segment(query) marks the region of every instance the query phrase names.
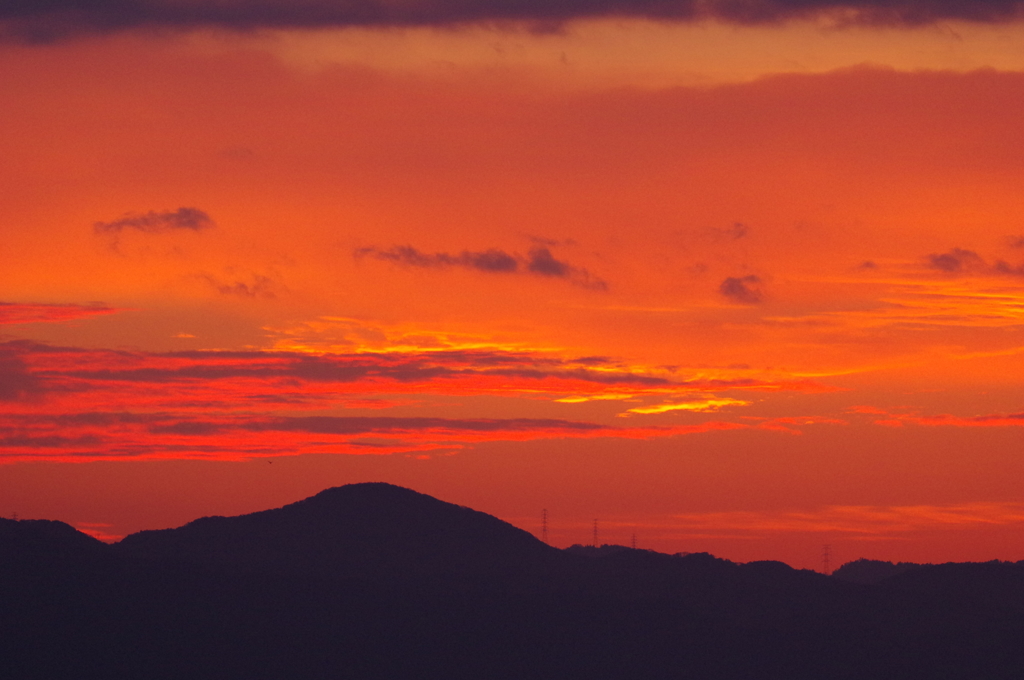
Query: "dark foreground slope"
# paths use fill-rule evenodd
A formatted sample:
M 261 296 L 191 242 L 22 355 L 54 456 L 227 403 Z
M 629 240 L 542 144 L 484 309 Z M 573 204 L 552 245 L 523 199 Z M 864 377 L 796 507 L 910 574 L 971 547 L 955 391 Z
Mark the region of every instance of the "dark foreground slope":
M 922 566 L 868 585 L 847 582 L 769 562 L 739 565 L 707 555 L 673 556 L 627 549 L 559 551 L 490 516 L 390 485 L 366 484 L 332 489 L 284 508 L 234 518 L 204 518 L 176 530 L 138 533 L 111 547 L 57 522 L 0 522 L 0 678 L 165 678 L 552 679 L 616 679 L 987 678 L 1024 678 L 1024 566 L 1004 563 Z

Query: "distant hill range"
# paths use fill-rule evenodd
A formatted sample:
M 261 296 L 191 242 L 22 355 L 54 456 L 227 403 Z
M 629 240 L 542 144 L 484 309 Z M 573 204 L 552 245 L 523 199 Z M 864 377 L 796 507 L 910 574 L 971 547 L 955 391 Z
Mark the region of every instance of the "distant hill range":
M 855 583 L 868 584 L 874 584 L 879 583 L 891 577 L 926 566 L 921 564 L 900 562 L 895 564 L 891 562 L 865 559 L 860 559 L 845 564 L 833 572 L 832 576 L 839 579 Z
M 831 577 L 773 562 L 734 563 L 705 554 L 669 555 L 615 546 L 559 550 L 494 517 L 392 485 L 377 483 L 332 488 L 292 505 L 243 516 L 202 518 L 177 529 L 139 532 L 109 546 L 57 521 L 0 519 L 0 679 L 277 679 L 513 680 L 804 679 L 1024 678 L 1024 563 L 918 565 L 860 560 L 844 565 Z

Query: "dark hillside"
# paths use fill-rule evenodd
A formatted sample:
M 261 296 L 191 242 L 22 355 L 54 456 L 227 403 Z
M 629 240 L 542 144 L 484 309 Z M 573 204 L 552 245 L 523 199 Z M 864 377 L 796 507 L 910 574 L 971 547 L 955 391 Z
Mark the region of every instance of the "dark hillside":
M 60 560 L 101 554 L 109 550 L 108 546 L 100 541 L 85 534 L 62 522 L 49 520 L 12 520 L 0 518 L 0 565 L 7 565 L 17 561 L 29 560 L 52 563 Z
M 843 565 L 832 573 L 833 578 L 854 583 L 869 584 L 874 584 L 896 575 L 919 568 L 924 565 L 913 563 L 900 562 L 895 564 L 891 562 L 865 559 L 859 559 Z
M 388 581 L 416 581 L 443 576 L 459 576 L 468 580 L 523 579 L 549 575 L 562 553 L 522 530 L 484 513 L 441 501 L 415 491 L 383 483 L 366 483 L 328 489 L 310 498 L 280 508 L 236 517 L 204 517 L 180 528 L 131 534 L 114 547 L 120 555 L 149 560 L 188 562 L 238 571 L 315 574 L 340 578 L 363 578 Z
M 1024 564 L 928 565 L 893 574 L 873 585 L 846 581 L 772 562 L 737 564 L 705 554 L 669 555 L 614 546 L 558 550 L 493 517 L 388 484 L 360 484 L 332 489 L 282 508 L 236 517 L 206 517 L 177 529 L 142 532 L 109 547 L 58 522 L 0 522 L 0 678 L 7 680 L 78 680 L 82 678 L 226 680 L 480 680 L 800 680 L 825 677 L 872 680 L 1020 680 L 1024 669 Z

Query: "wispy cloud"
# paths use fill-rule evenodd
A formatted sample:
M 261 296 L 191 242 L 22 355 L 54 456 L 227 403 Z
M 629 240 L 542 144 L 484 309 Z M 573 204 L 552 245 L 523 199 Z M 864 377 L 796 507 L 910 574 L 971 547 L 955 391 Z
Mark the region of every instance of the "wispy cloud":
M 735 302 L 752 305 L 760 303 L 764 296 L 761 286 L 761 278 L 755 275 L 748 275 L 741 277 L 728 277 L 719 285 L 719 293 Z
M 627 410 L 624 414 L 659 414 L 674 411 L 684 411 L 701 413 L 714 412 L 728 406 L 748 406 L 752 402 L 729 398 L 713 398 L 675 403 L 666 403 L 632 408 Z
M 25 347 L 25 343 L 7 343 L 0 346 L 0 402 L 20 401 L 37 397 L 44 392 L 43 383 L 37 376 L 32 374 L 20 350 Z
M 208 214 L 198 208 L 190 207 L 181 207 L 173 211 L 150 211 L 144 214 L 128 213 L 114 220 L 107 222 L 98 221 L 92 225 L 96 234 L 119 234 L 126 230 L 133 230 L 150 234 L 162 233 L 176 230 L 199 231 L 213 227 L 214 223 Z
M 478 252 L 464 251 L 458 254 L 440 253 L 426 254 L 411 246 L 406 245 L 383 249 L 372 247 L 364 247 L 353 252 L 357 258 L 368 256 L 408 266 L 426 268 L 461 267 L 491 273 L 514 273 L 520 270 L 520 260 L 501 249 L 490 249 Z
M 774 23 L 796 18 L 825 17 L 840 23 L 919 25 L 950 19 L 983 22 L 1005 22 L 1021 16 L 1020 3 L 1015 0 L 786 0 L 680 0 L 668 3 L 658 0 L 525 0 L 513 3 L 490 0 L 443 1 L 427 3 L 398 3 L 376 0 L 354 3 L 341 0 L 240 0 L 229 3 L 179 2 L 172 0 L 96 0 L 86 3 L 69 0 L 52 0 L 48 2 L 6 2 L 0 10 L 0 37 L 35 42 L 50 41 L 76 35 L 139 28 L 189 29 L 203 27 L 217 27 L 238 30 L 316 28 L 355 26 L 403 26 L 461 24 L 473 22 L 513 21 L 551 25 L 575 19 L 610 17 L 632 17 L 666 21 L 693 21 L 709 19 L 746 24 Z
M 31 460 L 77 461 L 87 460 L 196 458 L 230 460 L 315 453 L 354 454 L 384 454 L 463 449 L 482 442 L 578 438 L 652 439 L 749 428 L 743 424 L 713 421 L 696 424 L 656 427 L 613 427 L 598 423 L 558 419 L 516 418 L 366 417 L 317 416 L 258 416 L 242 413 L 199 414 L 83 412 L 45 415 L 0 414 L 0 462 Z
M 723 240 L 732 241 L 742 239 L 748 236 L 750 228 L 747 224 L 740 222 L 735 222 L 726 227 L 713 227 L 707 232 L 714 240 Z
M 858 405 L 847 410 L 848 413 L 866 416 L 873 419 L 874 424 L 886 427 L 902 427 L 907 426 L 972 428 L 1009 427 L 1024 427 L 1024 412 L 994 413 L 976 415 L 932 414 L 924 414 L 904 411 L 896 412 L 868 405 Z
M 1024 263 L 1015 265 L 998 258 L 991 265 L 977 253 L 971 250 L 956 247 L 944 253 L 937 253 L 928 255 L 925 260 L 928 267 L 952 275 L 967 276 L 971 275 L 980 276 L 1024 276 Z
M 822 333 L 820 342 L 834 342 L 842 336 L 851 341 L 872 335 L 900 333 L 906 335 L 945 329 L 960 329 L 971 330 L 1024 328 L 1024 298 L 1020 282 L 992 273 L 984 276 L 932 275 L 922 277 L 919 264 L 913 272 L 900 277 L 879 277 L 859 284 L 881 288 L 870 306 L 862 305 L 857 308 L 813 312 L 798 316 L 763 316 L 756 322 L 769 327 L 801 329 L 804 341 L 814 341 L 813 332 Z
M 248 298 L 275 299 L 280 286 L 272 277 L 261 274 L 253 273 L 247 279 L 231 278 L 227 280 L 208 274 L 201 274 L 198 278 L 208 284 L 220 294 Z
M 929 505 L 897 506 L 831 506 L 809 511 L 741 512 L 694 513 L 678 515 L 666 520 L 665 529 L 674 529 L 683 535 L 698 536 L 710 535 L 754 538 L 783 533 L 826 533 L 843 535 L 852 539 L 884 538 L 923 530 L 940 530 L 982 525 L 1011 525 L 1024 523 L 1024 504 L 979 502 L 945 506 Z
M 948 273 L 965 273 L 969 271 L 983 271 L 985 267 L 984 260 L 974 251 L 958 248 L 954 248 L 946 253 L 930 254 L 927 258 L 927 262 L 930 267 Z
M 46 385 L 55 395 L 77 393 L 117 403 L 144 394 L 156 409 L 196 402 L 199 395 L 241 408 L 250 401 L 291 396 L 319 408 L 354 394 L 389 392 L 393 393 L 522 395 L 530 398 L 603 397 L 620 394 L 666 396 L 728 390 L 820 391 L 828 387 L 808 380 L 692 375 L 656 368 L 633 367 L 600 357 L 575 357 L 528 350 L 452 349 L 341 353 L 313 353 L 278 351 L 195 351 L 152 353 L 47 346 L 28 342 L 0 343 L 0 350 Z
M 0 302 L 0 325 L 35 323 L 59 323 L 96 316 L 116 313 L 122 310 L 109 307 L 101 303 L 83 304 L 52 304 L 12 303 Z
M 563 279 L 584 288 L 603 291 L 608 289 L 607 283 L 584 269 L 555 258 L 548 247 L 538 245 L 531 249 L 526 257 L 494 248 L 481 251 L 463 251 L 454 254 L 445 252 L 425 253 L 409 245 L 383 249 L 372 246 L 356 249 L 353 254 L 357 259 L 369 257 L 409 267 L 438 269 L 456 267 L 492 274 L 530 274 L 543 277 Z
M 0 416 L 0 458 L 5 460 L 191 457 L 229 458 L 306 453 L 389 453 L 465 447 L 477 442 L 592 437 L 647 439 L 738 429 L 771 429 L 762 421 L 730 422 L 718 420 L 681 424 L 624 427 L 605 422 L 557 417 L 438 417 L 427 410 L 423 416 L 365 415 L 357 410 L 399 406 L 428 409 L 430 394 L 440 398 L 485 395 L 555 402 L 570 397 L 642 396 L 691 402 L 682 395 L 734 389 L 811 389 L 815 386 L 743 379 L 705 378 L 629 368 L 604 357 L 564 357 L 548 353 L 481 349 L 332 354 L 263 351 L 148 353 L 47 346 L 23 341 L 0 345 L 0 397 L 8 405 Z M 552 406 L 568 414 L 572 405 Z
M 1024 427 L 1024 412 L 988 414 L 973 416 L 960 416 L 949 414 L 927 415 L 900 413 L 889 413 L 881 411 L 872 415 L 883 416 L 875 420 L 875 424 L 890 427 L 901 427 L 905 425 L 914 425 L 930 427 L 951 427 L 968 428 L 991 427 Z

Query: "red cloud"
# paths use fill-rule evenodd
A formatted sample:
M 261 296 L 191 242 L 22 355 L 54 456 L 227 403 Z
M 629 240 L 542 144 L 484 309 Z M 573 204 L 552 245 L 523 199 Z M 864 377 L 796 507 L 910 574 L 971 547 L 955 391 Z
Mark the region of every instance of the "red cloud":
M 968 417 L 962 417 L 945 414 L 933 416 L 917 417 L 904 417 L 903 421 L 925 426 L 985 427 L 1017 427 L 1024 426 L 1024 413 L 1016 413 L 1012 414 L 996 414 Z
M 32 323 L 59 323 L 93 316 L 116 313 L 120 310 L 100 305 L 8 303 L 0 302 L 0 325 Z
M 756 381 L 689 381 L 673 375 L 633 370 L 601 357 L 567 358 L 538 353 L 491 350 L 313 355 L 287 352 L 182 352 L 162 354 L 47 346 L 23 341 L 0 344 L 4 369 L 21 387 L 0 393 L 5 408 L 0 415 L 0 460 L 75 460 L 161 458 L 200 458 L 231 459 L 307 453 L 386 453 L 460 449 L 478 442 L 597 437 L 647 439 L 732 429 L 806 424 L 805 420 L 763 423 L 707 422 L 683 425 L 630 427 L 558 418 L 497 418 L 354 415 L 351 410 L 413 404 L 399 395 L 495 395 L 553 399 L 566 394 L 681 394 L 724 389 L 819 389 L 813 385 Z
M 874 421 L 874 424 L 886 427 L 903 427 L 907 425 L 915 425 L 929 427 L 959 427 L 966 428 L 989 427 L 1024 427 L 1024 412 L 1005 414 L 990 414 L 975 416 L 959 416 L 947 414 L 924 416 L 913 414 L 892 414 L 882 410 L 869 407 L 857 407 L 857 413 L 888 416 Z
M 539 353 L 486 350 L 328 354 L 245 351 L 198 351 L 160 354 L 45 346 L 26 342 L 0 344 L 0 351 L 12 356 L 54 401 L 74 395 L 74 406 L 102 411 L 130 404 L 133 409 L 160 410 L 304 408 L 323 408 L 341 405 L 355 398 L 385 394 L 496 395 L 551 399 L 561 395 L 617 394 L 672 394 L 743 389 L 758 390 L 822 391 L 828 387 L 808 381 L 688 379 L 666 372 L 643 371 L 622 366 L 602 357 L 566 358 Z
M 741 24 L 773 24 L 793 19 L 838 18 L 849 24 L 915 26 L 932 24 L 944 21 L 1009 22 L 1021 16 L 1017 0 L 745 0 L 675 0 L 605 0 L 599 1 L 525 0 L 514 2 L 487 0 L 440 1 L 425 3 L 399 3 L 374 0 L 352 3 L 329 0 L 307 0 L 300 3 L 277 0 L 238 0 L 228 3 L 176 2 L 172 0 L 150 0 L 146 2 L 51 0 L 47 2 L 0 4 L 0 37 L 27 42 L 47 42 L 84 35 L 143 28 L 174 29 L 200 28 L 248 31 L 256 29 L 318 29 L 363 26 L 385 27 L 440 26 L 518 22 L 528 25 L 557 25 L 568 21 L 618 17 L 685 22 L 711 20 Z
M 70 462 L 117 459 L 203 458 L 225 460 L 310 453 L 377 454 L 463 448 L 477 442 L 602 437 L 636 439 L 648 439 L 733 429 L 748 429 L 747 425 L 714 421 L 685 426 L 620 428 L 595 423 L 556 419 L 496 418 L 457 419 L 430 417 L 281 417 L 222 414 L 215 417 L 197 417 L 193 414 L 80 413 L 63 415 L 10 415 L 0 417 L 0 460 L 7 462 L 30 460 L 52 460 Z

